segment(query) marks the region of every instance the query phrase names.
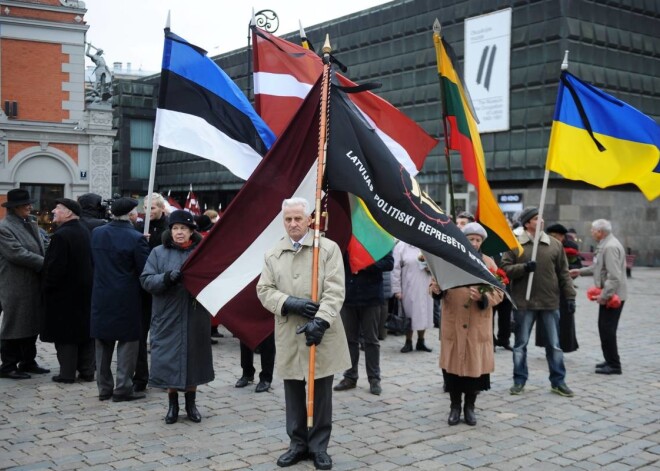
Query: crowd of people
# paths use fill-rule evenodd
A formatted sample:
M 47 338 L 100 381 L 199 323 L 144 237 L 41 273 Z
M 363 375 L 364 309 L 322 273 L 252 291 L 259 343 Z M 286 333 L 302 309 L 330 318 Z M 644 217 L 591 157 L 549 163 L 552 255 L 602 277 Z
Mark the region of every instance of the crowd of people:
M 382 395 L 380 349 L 387 314 L 396 303 L 410 320 L 401 353 L 432 351 L 425 341 L 425 332 L 434 326 L 434 309 L 439 316 L 440 338 L 439 365 L 449 399 L 448 424 L 477 425 L 475 406 L 478 394 L 489 389 L 496 346 L 512 351 L 513 374 L 512 395 L 523 394 L 528 377 L 527 348 L 533 326 L 537 324 L 536 344 L 545 348 L 551 392 L 570 398 L 574 394 L 567 384 L 563 354 L 578 349 L 574 318 L 576 293 L 572 277 L 593 276 L 599 312 L 598 324 L 604 360 L 595 367 L 595 374 L 622 374 L 615 334 L 627 294 L 625 252 L 607 220 L 599 219 L 592 222 L 591 235 L 598 244 L 592 266 L 582 268 L 575 242 L 561 223 L 545 228 L 537 208 L 525 208 L 519 216 L 517 235 L 525 252 L 506 252 L 494 258 L 482 254 L 483 263 L 503 281 L 506 291 L 486 284 L 445 289 L 436 282 L 420 249 L 400 240 L 389 254 L 354 274 L 336 243 L 324 237 L 314 241 L 310 203 L 296 196 L 282 203 L 284 235 L 266 254 L 256 293 L 263 306 L 274 315 L 274 332 L 257 347 L 262 363 L 255 393 L 269 392 L 275 369 L 284 386 L 286 431 L 290 439 L 289 448 L 276 462 L 282 468 L 310 458 L 317 469 L 332 469 L 332 460 L 327 451 L 332 429 L 332 394 L 357 388 L 359 355 L 363 349 L 370 394 Z M 54 343 L 60 370 L 51 380 L 60 383 L 97 382 L 99 401 L 123 402 L 144 399 L 147 386 L 167 393 L 165 424 L 175 424 L 179 417 L 179 393 L 184 393 L 186 418 L 197 423 L 203 419 L 195 401 L 197 388 L 214 380 L 212 344 L 219 335 L 217 322 L 182 286 L 182 265 L 219 217 L 214 211 L 196 220 L 187 210 L 168 212 L 162 195 L 151 194 L 151 208 L 144 208 L 150 224 L 148 234 L 136 220 L 138 200 L 124 197 L 112 201 L 110 222 L 103 220 L 100 195 L 86 194 L 75 200 L 59 198 L 52 212 L 56 228 L 47 245 L 30 215 L 34 201 L 25 189 L 13 189 L 7 194 L 6 216 L 0 223 L 0 334 L 1 378 L 19 380 L 51 372 L 37 363 L 37 338 Z M 466 211 L 457 217 L 457 224 L 478 254 L 489 233 Z M 234 387 L 242 388 L 255 381 L 254 351 L 240 342 L 241 375 Z M 312 283 L 309 274 L 315 248 L 318 252 L 318 283 Z M 307 411 L 306 389 L 314 386 L 313 410 Z M 498 335 L 494 333 L 494 312 L 498 314 Z M 310 368 L 315 371 L 313 385 L 308 385 Z M 110 367 L 116 357 L 115 376 Z M 310 348 L 315 362 L 310 366 Z

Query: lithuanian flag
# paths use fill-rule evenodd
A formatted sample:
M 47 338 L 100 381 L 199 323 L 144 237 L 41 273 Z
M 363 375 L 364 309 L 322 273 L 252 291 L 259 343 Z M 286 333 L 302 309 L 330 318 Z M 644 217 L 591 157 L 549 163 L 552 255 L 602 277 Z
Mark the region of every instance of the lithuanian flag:
M 450 55 L 454 56 L 452 49 L 438 33 L 434 31 L 434 40 L 441 85 L 442 103 L 446 134 L 445 138 L 448 149 L 460 151 L 465 179 L 476 188 L 478 200 L 475 218 L 487 230 L 488 236 L 481 248 L 484 254 L 493 255 L 510 250 L 518 249 L 520 254 L 523 250 L 508 224 L 492 193 L 485 174 L 486 169 L 484 155 L 477 126 L 463 86 Z

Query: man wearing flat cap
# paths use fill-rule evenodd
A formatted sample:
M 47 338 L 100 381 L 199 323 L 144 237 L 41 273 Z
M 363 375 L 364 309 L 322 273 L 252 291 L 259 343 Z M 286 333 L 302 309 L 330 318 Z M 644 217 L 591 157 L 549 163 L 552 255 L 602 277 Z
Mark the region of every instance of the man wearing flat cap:
M 504 254 L 501 261 L 501 267 L 510 279 L 510 292 L 516 307 L 514 311 L 515 327 L 515 344 L 513 348 L 513 358 L 514 368 L 513 377 L 514 383 L 509 392 L 514 395 L 522 394 L 528 377 L 527 358 L 526 352 L 532 327 L 536 321 L 543 324 L 547 339 L 545 347 L 547 361 L 550 373 L 551 391 L 561 396 L 572 397 L 573 393 L 565 382 L 566 371 L 562 351 L 559 345 L 559 306 L 560 292 L 566 298 L 568 311 L 575 313 L 575 292 L 561 243 L 544 232 L 542 227 L 543 221 L 539 217 L 537 208 L 529 207 L 523 210 L 520 216 L 520 224 L 525 231 L 517 238 L 525 251 L 522 255 L 512 250 Z M 540 235 L 536 258 L 532 261 L 533 241 L 538 230 Z M 527 286 L 529 277 L 534 272 L 530 300 L 526 299 Z
M 111 222 L 92 231 L 92 257 L 94 265 L 91 322 L 91 335 L 96 341 L 96 370 L 100 401 L 111 399 L 115 402 L 128 401 L 145 398 L 144 393 L 135 393 L 132 380 L 136 366 L 141 328 L 141 288 L 139 280 L 149 254 L 149 246 L 142 234 L 135 230 L 130 221 L 131 213 L 136 213 L 137 200 L 125 197 L 114 200 L 111 210 L 113 218 Z M 111 365 L 115 344 L 117 348 L 117 379 L 115 384 L 111 369 Z
M 36 340 L 43 326 L 43 310 L 40 275 L 44 259 L 44 247 L 37 224 L 29 219 L 34 201 L 27 190 L 19 188 L 10 190 L 7 194 L 7 200 L 1 205 L 7 209 L 7 215 L 0 223 L 0 302 L 3 312 L 0 330 L 0 355 L 2 362 L 0 369 L 0 378 L 29 379 L 31 374 L 43 374 L 51 371 L 39 366 L 36 361 Z
M 90 337 L 90 322 L 92 279 L 93 274 L 91 254 L 91 240 L 88 228 L 79 221 L 83 210 L 78 202 L 67 198 L 56 199 L 56 206 L 53 210 L 53 221 L 57 228 L 53 234 L 45 257 L 43 273 L 44 295 L 46 312 L 45 327 L 41 340 L 54 342 L 60 369 L 59 375 L 53 376 L 53 381 L 61 383 L 74 383 L 77 371 L 79 380 L 90 382 L 94 380 L 95 365 L 94 352 L 94 342 Z

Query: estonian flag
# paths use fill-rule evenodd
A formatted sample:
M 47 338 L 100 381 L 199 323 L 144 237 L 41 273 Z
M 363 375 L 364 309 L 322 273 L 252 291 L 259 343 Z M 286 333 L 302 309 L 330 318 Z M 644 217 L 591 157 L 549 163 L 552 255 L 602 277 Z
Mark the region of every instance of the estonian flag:
M 221 68 L 206 56 L 206 51 L 189 43 L 166 29 L 162 67 L 159 99 L 154 136 L 154 146 L 162 146 L 185 152 L 220 163 L 235 175 L 243 179 L 248 178 L 275 141 L 275 135 L 253 109 L 243 93 Z

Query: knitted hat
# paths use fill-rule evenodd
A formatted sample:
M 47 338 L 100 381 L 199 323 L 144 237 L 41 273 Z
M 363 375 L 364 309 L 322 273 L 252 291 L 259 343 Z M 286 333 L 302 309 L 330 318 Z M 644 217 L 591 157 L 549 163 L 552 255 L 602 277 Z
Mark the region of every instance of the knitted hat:
M 523 226 L 533 218 L 538 215 L 538 208 L 534 207 L 529 207 L 524 209 L 521 213 L 519 218 L 521 226 Z
M 476 222 L 470 222 L 463 227 L 462 231 L 466 236 L 471 235 L 478 235 L 482 237 L 482 243 L 487 237 L 487 233 L 483 226 Z

